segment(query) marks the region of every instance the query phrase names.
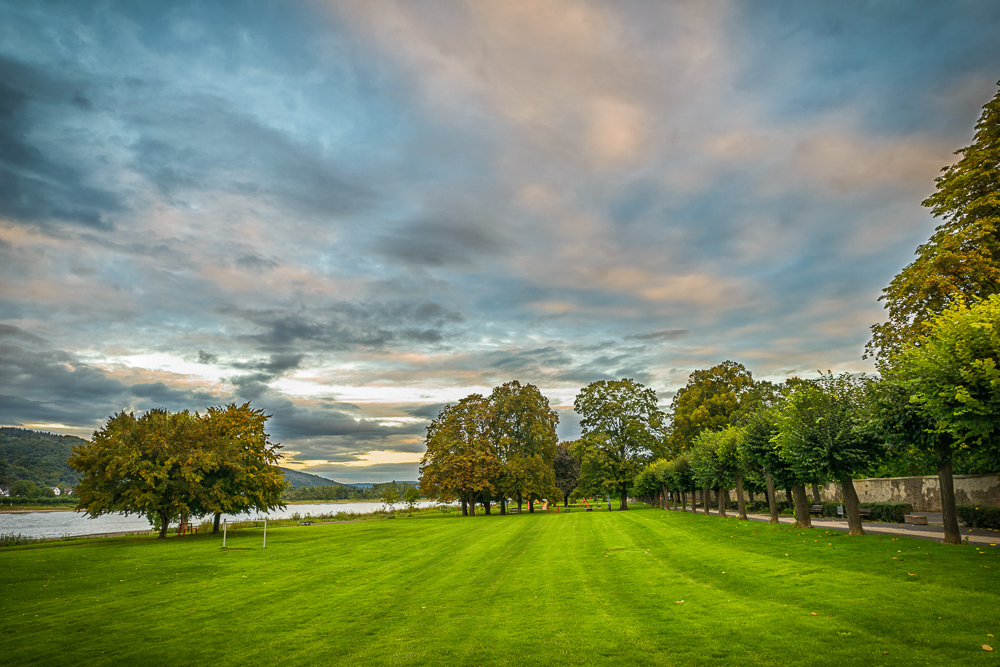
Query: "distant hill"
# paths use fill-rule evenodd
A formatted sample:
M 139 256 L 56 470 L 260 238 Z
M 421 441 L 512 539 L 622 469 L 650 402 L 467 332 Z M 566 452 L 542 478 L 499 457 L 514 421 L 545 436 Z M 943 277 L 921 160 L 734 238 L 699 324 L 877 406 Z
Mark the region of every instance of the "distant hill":
M 296 471 L 285 468 L 279 468 L 282 472 L 286 481 L 290 483 L 292 487 L 304 487 L 344 485 L 333 480 L 310 474 Z
M 80 474 L 68 466 L 68 461 L 73 446 L 84 445 L 87 441 L 77 437 L 3 426 L 0 430 L 0 485 L 9 485 L 18 480 L 27 480 L 49 486 L 71 487 L 76 485 Z

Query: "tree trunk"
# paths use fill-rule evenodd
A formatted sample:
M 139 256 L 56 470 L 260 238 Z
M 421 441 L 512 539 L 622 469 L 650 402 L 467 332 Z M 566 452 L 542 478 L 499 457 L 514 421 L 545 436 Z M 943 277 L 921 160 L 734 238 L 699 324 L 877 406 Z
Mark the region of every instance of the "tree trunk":
M 519 515 L 522 509 L 522 499 L 523 501 L 522 495 L 518 492 L 517 499 L 517 507 Z
M 663 501 L 662 505 L 663 509 L 667 509 L 669 504 L 670 508 L 676 509 L 676 494 L 672 494 L 668 491 L 665 485 L 662 488 L 662 495 Z
M 846 514 L 849 528 L 849 535 L 864 535 L 865 533 L 862 526 L 862 522 L 859 511 L 859 500 L 851 476 L 844 475 L 840 477 L 839 481 L 841 485 L 843 494 L 845 513 Z
M 620 510 L 628 510 L 627 497 L 627 486 L 623 484 L 621 488 L 620 503 Z
M 776 490 L 773 477 L 770 473 L 765 473 L 765 477 L 770 518 L 769 519 L 769 523 L 775 524 L 779 523 L 778 502 L 776 496 Z
M 467 500 L 463 497 L 461 502 L 462 512 L 462 516 L 469 516 Z
M 215 512 L 213 522 L 213 529 L 212 534 L 217 534 L 220 532 L 220 528 L 221 512 Z
M 483 503 L 484 505 L 484 514 L 487 515 L 491 515 L 491 501 L 488 499 L 484 499 Z
M 755 495 L 752 491 L 748 491 L 748 499 L 751 504 L 755 502 Z
M 794 504 L 792 487 L 786 487 L 786 502 L 791 508 Z
M 160 510 L 159 512 L 160 522 L 161 526 L 160 527 L 159 539 L 163 539 L 167 538 L 168 531 L 170 518 L 165 510 Z
M 529 499 L 528 502 L 528 510 L 529 514 L 534 512 L 534 503 L 533 499 Z
M 811 488 L 813 496 L 813 502 L 817 504 L 823 503 L 820 496 L 820 492 L 817 481 L 813 481 L 811 484 Z
M 505 497 L 500 499 L 500 511 L 501 515 L 506 515 L 507 513 L 507 509 L 506 504 L 507 502 Z
M 744 497 L 743 482 L 743 474 L 741 472 L 737 474 L 736 481 L 736 488 L 738 508 L 738 518 L 741 520 L 747 520 L 746 505 Z
M 809 510 L 809 503 L 804 484 L 792 485 L 793 498 L 795 506 L 796 522 L 795 527 L 800 528 L 812 528 Z
M 702 496 L 703 511 L 706 515 L 710 514 L 710 501 L 709 488 L 703 487 L 701 492 Z
M 716 491 L 716 497 L 718 502 L 719 517 L 727 517 L 728 491 L 721 487 L 719 487 Z
M 568 500 L 569 494 L 564 494 L 564 508 L 568 508 Z
M 958 523 L 953 478 L 953 471 L 950 441 L 939 442 L 935 446 L 935 457 L 937 461 L 941 500 L 944 535 L 943 544 L 960 544 L 962 539 Z

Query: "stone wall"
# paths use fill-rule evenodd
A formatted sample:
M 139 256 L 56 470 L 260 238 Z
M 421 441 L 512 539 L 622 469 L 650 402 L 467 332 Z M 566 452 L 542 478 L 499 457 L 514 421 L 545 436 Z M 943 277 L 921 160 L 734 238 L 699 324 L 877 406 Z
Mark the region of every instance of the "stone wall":
M 861 502 L 912 502 L 914 511 L 941 512 L 940 489 L 938 476 L 918 477 L 862 479 L 853 481 Z M 1000 507 L 1000 478 L 997 473 L 983 475 L 954 475 L 954 481 L 957 504 L 981 504 Z M 827 502 L 841 501 L 842 495 L 839 484 L 831 483 L 821 489 L 821 498 Z

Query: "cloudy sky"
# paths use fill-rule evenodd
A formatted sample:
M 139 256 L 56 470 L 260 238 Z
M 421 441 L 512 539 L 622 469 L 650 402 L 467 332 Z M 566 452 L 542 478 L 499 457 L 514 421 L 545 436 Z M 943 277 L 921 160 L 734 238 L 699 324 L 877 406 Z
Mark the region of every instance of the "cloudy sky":
M 571 399 L 589 381 L 629 377 L 655 388 L 665 407 L 690 372 L 731 358 L 765 379 L 872 368 L 861 358 L 871 325 L 883 316 L 876 297 L 936 225 L 920 202 L 933 191 L 935 176 L 972 137 L 974 124 L 1000 78 L 1000 2 L 586 2 L 553 0 L 441 2 L 32 2 L 0 1 L 0 423 L 87 436 L 115 411 L 159 406 L 175 410 L 246 400 L 274 415 L 268 426 L 290 466 L 343 481 L 416 479 L 425 425 L 445 403 L 513 379 L 538 385 L 560 411 L 563 439 L 579 433 Z

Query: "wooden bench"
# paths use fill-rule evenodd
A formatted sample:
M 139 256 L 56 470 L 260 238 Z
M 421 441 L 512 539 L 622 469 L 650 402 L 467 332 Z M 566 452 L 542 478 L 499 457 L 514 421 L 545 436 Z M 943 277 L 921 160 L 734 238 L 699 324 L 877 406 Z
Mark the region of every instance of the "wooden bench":
M 810 515 L 815 514 L 819 516 L 822 516 L 824 506 L 821 504 L 812 504 L 809 511 Z
M 866 519 L 871 520 L 871 512 L 872 512 L 871 508 L 867 508 L 861 507 L 859 510 L 860 519 L 864 520 Z

